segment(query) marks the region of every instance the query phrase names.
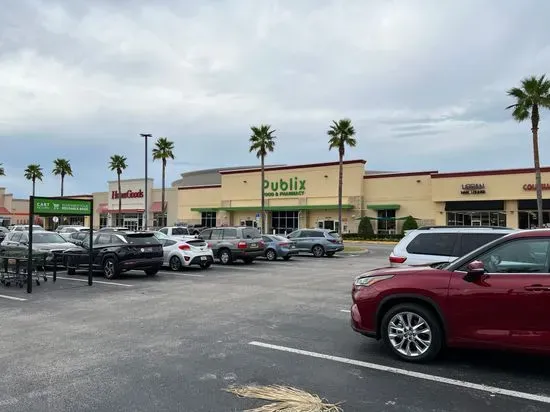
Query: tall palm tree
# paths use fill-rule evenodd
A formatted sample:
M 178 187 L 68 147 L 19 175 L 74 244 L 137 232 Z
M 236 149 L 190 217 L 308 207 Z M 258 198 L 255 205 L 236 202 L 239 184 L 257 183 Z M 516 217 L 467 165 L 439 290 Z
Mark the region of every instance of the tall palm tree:
M 59 159 L 54 160 L 54 167 L 52 173 L 56 176 L 61 176 L 61 190 L 60 192 L 62 198 L 64 194 L 64 180 L 66 176 L 73 176 L 72 167 L 71 169 L 70 161 L 62 158 L 57 158 Z
M 346 146 L 355 147 L 357 142 L 355 138 L 355 130 L 350 119 L 345 118 L 338 121 L 334 121 L 327 132 L 328 136 L 330 137 L 329 142 L 329 150 L 334 149 L 338 149 L 339 157 L 339 171 L 338 194 L 338 232 L 341 237 L 342 233 L 342 203 L 343 181 L 343 162 Z
M 161 202 L 163 225 L 165 226 L 167 223 L 166 215 L 165 192 L 165 183 L 166 165 L 168 159 L 174 159 L 174 142 L 170 141 L 165 137 L 160 137 L 156 142 L 152 152 L 153 156 L 153 160 L 162 160 L 162 204 Z
M 121 179 L 121 175 L 123 171 L 127 168 L 127 158 L 121 155 L 112 155 L 110 158 L 109 167 L 111 171 L 116 171 L 117 175 L 118 185 L 118 213 L 116 227 L 121 225 L 120 219 L 121 219 L 122 212 Z
M 252 134 L 249 139 L 250 145 L 249 151 L 256 153 L 257 158 L 261 159 L 261 228 L 263 234 L 266 230 L 265 223 L 265 190 L 264 186 L 265 176 L 265 158 L 269 152 L 273 152 L 275 145 L 276 136 L 274 136 L 275 130 L 272 130 L 270 125 L 263 124 L 258 127 L 253 125 L 251 128 Z
M 0 163 L 0 176 L 5 176 L 5 168 L 4 168 L 2 163 Z
M 533 144 L 534 168 L 535 168 L 538 224 L 541 228 L 543 224 L 542 201 L 542 192 L 541 175 L 538 142 L 538 127 L 540 119 L 540 108 L 550 109 L 550 80 L 546 79 L 545 74 L 539 77 L 533 76 L 522 79 L 520 87 L 515 87 L 507 91 L 507 94 L 515 99 L 516 103 L 509 106 L 505 109 L 513 109 L 512 116 L 516 121 L 521 122 L 530 118 Z
M 42 181 L 43 179 L 43 170 L 39 164 L 29 164 L 25 170 L 24 175 L 26 179 L 32 181 L 32 195 L 34 198 L 35 194 L 35 188 L 36 180 Z

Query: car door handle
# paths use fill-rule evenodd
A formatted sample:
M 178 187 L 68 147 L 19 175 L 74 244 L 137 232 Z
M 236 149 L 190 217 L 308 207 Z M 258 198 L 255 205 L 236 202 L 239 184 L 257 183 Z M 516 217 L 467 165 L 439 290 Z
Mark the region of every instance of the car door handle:
M 535 284 L 535 285 L 526 286 L 524 289 L 528 291 L 550 291 L 550 286 L 547 286 L 539 284 Z

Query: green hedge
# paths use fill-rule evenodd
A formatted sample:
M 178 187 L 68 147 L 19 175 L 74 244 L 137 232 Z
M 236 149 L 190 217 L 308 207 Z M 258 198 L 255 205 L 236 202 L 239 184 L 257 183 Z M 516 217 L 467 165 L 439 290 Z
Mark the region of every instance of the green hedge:
M 374 234 L 366 236 L 356 233 L 350 233 L 346 234 L 343 234 L 343 240 L 357 240 L 380 241 L 398 241 L 402 239 L 404 235 L 378 235 Z

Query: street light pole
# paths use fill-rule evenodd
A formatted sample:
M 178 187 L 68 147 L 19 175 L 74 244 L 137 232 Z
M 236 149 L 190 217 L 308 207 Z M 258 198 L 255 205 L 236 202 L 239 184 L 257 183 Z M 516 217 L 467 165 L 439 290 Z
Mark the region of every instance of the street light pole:
M 143 229 L 146 230 L 148 229 L 148 138 L 153 136 L 150 134 L 140 134 L 140 136 L 144 138 L 145 144 L 145 172 L 144 195 L 144 200 L 145 204 L 144 206 L 143 225 Z

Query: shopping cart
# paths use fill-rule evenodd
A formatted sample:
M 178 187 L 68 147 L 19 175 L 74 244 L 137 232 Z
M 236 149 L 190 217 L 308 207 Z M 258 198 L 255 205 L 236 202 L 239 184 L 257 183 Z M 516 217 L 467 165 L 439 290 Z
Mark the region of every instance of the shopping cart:
M 4 286 L 9 287 L 13 285 L 21 288 L 27 283 L 28 275 L 28 256 L 26 250 L 16 250 L 5 249 L 0 251 L 0 283 Z M 39 287 L 41 278 L 47 282 L 46 269 L 46 260 L 47 254 L 38 252 L 32 256 L 32 278 Z

